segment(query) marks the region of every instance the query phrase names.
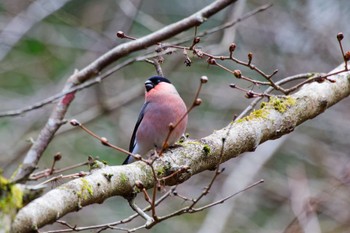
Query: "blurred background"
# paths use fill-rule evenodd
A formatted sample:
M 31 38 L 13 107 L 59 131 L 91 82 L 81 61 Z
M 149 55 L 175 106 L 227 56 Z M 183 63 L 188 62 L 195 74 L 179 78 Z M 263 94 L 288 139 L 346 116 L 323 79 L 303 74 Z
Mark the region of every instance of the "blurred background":
M 218 179 L 210 193 L 200 204 L 206 204 L 238 191 L 263 178 L 265 182 L 220 205 L 199 213 L 173 218 L 152 228 L 152 232 L 325 232 L 331 233 L 350 232 L 350 148 L 350 100 L 347 98 L 321 115 L 301 125 L 292 133 L 277 140 L 265 143 L 255 152 L 245 154 L 222 165 L 226 170 Z M 103 1 L 81 0 L 37 1 L 1 0 L 0 5 L 0 111 L 20 109 L 40 101 L 61 91 L 67 78 L 77 69 L 81 69 L 110 49 L 125 41 L 114 36 L 118 30 L 134 37 L 141 37 L 192 14 L 212 2 L 208 0 L 176 1 L 137 0 Z M 345 50 L 350 50 L 350 4 L 348 0 L 297 0 L 291 1 L 241 0 L 210 19 L 197 30 L 201 32 L 235 19 L 267 3 L 273 3 L 272 7 L 228 29 L 202 38 L 199 47 L 215 55 L 227 55 L 229 44 L 234 41 L 237 45 L 235 56 L 245 61 L 249 51 L 254 54 L 253 63 L 268 74 L 279 69 L 276 80 L 293 75 L 309 72 L 329 72 L 343 62 L 336 36 L 338 32 L 343 32 Z M 66 116 L 67 120 L 76 118 L 96 133 L 108 138 L 110 142 L 127 149 L 132 131 L 143 102 L 143 83 L 148 77 L 156 74 L 154 67 L 146 62 L 138 62 L 118 71 L 100 84 L 78 92 Z M 163 72 L 175 85 L 189 107 L 202 75 L 208 76 L 209 80 L 200 95 L 204 103 L 191 112 L 187 131 L 191 138 L 199 139 L 225 126 L 250 103 L 240 91 L 229 88 L 229 84 L 234 82 L 245 88 L 263 92 L 263 87 L 252 87 L 249 83 L 239 82 L 226 72 L 190 55 L 193 64 L 189 67 L 185 66 L 182 51 L 164 56 Z M 46 122 L 55 104 L 49 104 L 39 109 L 14 117 L 0 117 L 0 166 L 5 176 L 10 177 L 22 160 L 30 145 Z M 66 124 L 59 131 L 47 149 L 39 165 L 39 170 L 50 167 L 55 153 L 60 152 L 63 157 L 56 167 L 60 168 L 86 161 L 89 155 L 105 160 L 108 164 L 119 165 L 126 156 L 103 146 L 99 142 L 78 129 Z M 70 224 L 80 226 L 106 223 L 119 220 L 132 213 L 125 200 L 119 197 L 109 199 L 102 204 L 90 206 L 64 217 Z M 190 198 L 196 198 L 214 174 L 209 171 L 192 177 L 187 183 L 179 185 L 178 192 Z M 187 204 L 176 197 L 172 197 L 159 208 L 160 214 L 165 214 Z M 235 64 L 226 62 L 231 69 L 241 69 L 244 75 L 261 80 L 259 75 Z M 168 42 L 193 36 L 193 29 L 179 35 Z M 135 57 L 154 50 L 150 48 L 131 55 Z M 63 227 L 54 223 L 43 230 L 58 229 Z M 146 204 L 141 196 L 137 201 L 141 207 Z M 140 219 L 127 227 L 135 226 L 144 222 Z M 88 170 L 83 166 L 74 171 Z

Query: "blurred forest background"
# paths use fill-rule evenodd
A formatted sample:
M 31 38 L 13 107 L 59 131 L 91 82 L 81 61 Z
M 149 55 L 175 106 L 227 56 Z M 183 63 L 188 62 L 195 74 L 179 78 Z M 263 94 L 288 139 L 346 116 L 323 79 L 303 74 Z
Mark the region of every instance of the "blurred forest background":
M 299 127 L 289 135 L 277 140 L 265 143 L 254 152 L 245 154 L 222 165 L 227 169 L 218 179 L 211 192 L 205 199 L 206 203 L 222 198 L 243 188 L 257 180 L 264 179 L 264 183 L 220 205 L 196 214 L 176 217 L 153 227 L 152 232 L 299 232 L 297 228 L 309 222 L 307 232 L 350 232 L 350 157 L 349 153 L 350 131 L 350 100 L 347 99 Z M 116 38 L 115 33 L 120 30 L 133 37 L 141 37 L 189 15 L 213 1 L 206 0 L 177 1 L 169 0 L 139 0 L 101 1 L 83 0 L 37 1 L 1 0 L 0 8 L 0 112 L 23 108 L 61 91 L 67 78 L 77 69 L 81 69 L 111 48 L 126 41 Z M 343 62 L 336 36 L 339 31 L 345 33 L 344 45 L 347 51 L 350 47 L 350 2 L 346 0 L 297 0 L 291 1 L 241 0 L 214 17 L 198 28 L 199 33 L 236 18 L 267 3 L 273 2 L 272 7 L 228 29 L 202 38 L 200 45 L 204 50 L 216 55 L 228 55 L 228 45 L 234 41 L 237 45 L 236 57 L 246 60 L 248 51 L 254 54 L 253 63 L 268 74 L 278 68 L 277 79 L 308 72 L 329 72 Z M 143 83 L 148 77 L 156 74 L 154 67 L 146 62 L 137 62 L 119 71 L 101 83 L 78 93 L 66 116 L 68 120 L 76 118 L 98 134 L 106 137 L 115 144 L 126 149 L 143 100 Z M 216 67 L 209 66 L 205 61 L 194 58 L 191 67 L 185 67 L 182 51 L 164 56 L 163 72 L 175 85 L 189 107 L 192 101 L 201 76 L 206 75 L 210 79 L 199 96 L 203 99 L 203 104 L 190 113 L 188 131 L 191 138 L 201 138 L 226 125 L 250 103 L 243 93 L 228 86 L 233 82 L 249 89 L 252 85 L 234 80 L 233 76 Z M 0 166 L 5 176 L 10 177 L 45 123 L 54 105 L 50 104 L 39 109 L 14 117 L 0 117 Z M 84 161 L 91 155 L 106 161 L 111 165 L 119 165 L 126 156 L 103 146 L 99 142 L 78 129 L 66 124 L 60 130 L 44 154 L 39 169 L 50 168 L 54 154 L 60 151 L 63 157 L 56 167 L 64 167 Z M 114 197 L 99 205 L 92 205 L 62 218 L 73 225 L 91 225 L 111 222 L 129 216 L 132 212 L 124 198 Z M 178 192 L 189 197 L 197 197 L 214 173 L 209 171 L 193 177 L 178 187 Z M 161 206 L 161 212 L 165 213 L 184 204 L 181 200 L 174 197 Z M 233 69 L 240 69 L 249 77 L 261 79 L 257 74 L 232 63 L 226 63 Z M 172 40 L 194 36 L 194 29 L 178 36 Z M 63 226 L 55 224 L 43 229 L 57 229 Z M 146 205 L 140 196 L 137 203 Z M 131 55 L 135 56 L 144 54 L 146 50 Z M 264 91 L 255 86 L 254 91 Z M 85 166 L 75 171 L 89 169 Z

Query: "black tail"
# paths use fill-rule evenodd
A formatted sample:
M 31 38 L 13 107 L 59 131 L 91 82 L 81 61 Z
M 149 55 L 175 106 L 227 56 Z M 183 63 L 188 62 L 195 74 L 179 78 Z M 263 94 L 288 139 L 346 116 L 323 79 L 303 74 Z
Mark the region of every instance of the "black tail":
M 128 155 L 127 157 L 122 164 L 123 165 L 129 164 L 128 163 L 128 161 L 131 155 Z

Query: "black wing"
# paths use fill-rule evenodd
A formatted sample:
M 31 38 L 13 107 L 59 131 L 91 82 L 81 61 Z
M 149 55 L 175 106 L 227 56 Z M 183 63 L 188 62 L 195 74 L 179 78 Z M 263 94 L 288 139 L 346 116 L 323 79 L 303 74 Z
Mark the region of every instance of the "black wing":
M 134 128 L 130 142 L 129 147 L 129 152 L 132 152 L 136 144 L 135 140 L 136 134 L 136 133 L 141 122 L 144 116 L 144 113 L 146 108 L 149 103 L 150 102 L 145 102 L 141 109 L 139 116 Z M 130 155 L 128 155 L 128 156 L 123 163 L 123 165 L 127 163 L 130 157 Z

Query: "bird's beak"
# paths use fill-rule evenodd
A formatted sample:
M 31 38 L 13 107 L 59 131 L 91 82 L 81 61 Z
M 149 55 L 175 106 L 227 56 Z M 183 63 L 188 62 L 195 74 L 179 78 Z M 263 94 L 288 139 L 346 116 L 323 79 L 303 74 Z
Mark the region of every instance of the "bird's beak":
M 153 90 L 154 86 L 153 83 L 149 80 L 148 79 L 145 83 L 145 87 L 147 92 L 149 92 L 152 88 Z

